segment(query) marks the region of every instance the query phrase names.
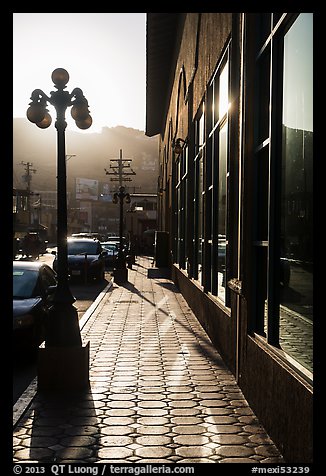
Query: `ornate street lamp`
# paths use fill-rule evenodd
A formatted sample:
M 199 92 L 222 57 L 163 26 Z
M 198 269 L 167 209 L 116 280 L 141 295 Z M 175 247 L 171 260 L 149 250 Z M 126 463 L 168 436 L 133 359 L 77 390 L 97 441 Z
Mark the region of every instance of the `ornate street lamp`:
M 31 101 L 27 110 L 27 118 L 41 129 L 45 129 L 51 125 L 52 119 L 46 107 L 48 103 L 54 106 L 57 114 L 55 125 L 57 132 L 57 245 L 58 265 L 57 269 L 58 285 L 53 300 L 53 310 L 49 317 L 49 324 L 44 347 L 54 347 L 58 348 L 71 347 L 82 347 L 77 311 L 73 304 L 75 300 L 70 290 L 68 280 L 67 237 L 67 200 L 66 177 L 66 162 L 65 131 L 67 124 L 65 120 L 66 108 L 72 106 L 71 114 L 80 129 L 88 129 L 92 123 L 92 119 L 89 113 L 88 103 L 81 89 L 75 87 L 72 92 L 65 91 L 69 78 L 68 72 L 62 68 L 58 68 L 53 71 L 51 78 L 56 89 L 47 96 L 41 89 L 36 89 L 32 92 Z
M 176 155 L 178 156 L 182 153 L 183 149 L 183 148 L 187 142 L 181 138 L 177 138 L 176 140 L 173 140 L 172 145 L 172 147 Z
M 114 272 L 115 282 L 123 282 L 127 281 L 127 272 L 125 255 L 123 251 L 123 206 L 124 200 L 128 205 L 131 201 L 130 194 L 125 192 L 125 187 L 119 186 L 119 191 L 114 193 L 112 200 L 114 204 L 119 203 L 120 207 L 119 226 L 119 248 L 118 255 Z

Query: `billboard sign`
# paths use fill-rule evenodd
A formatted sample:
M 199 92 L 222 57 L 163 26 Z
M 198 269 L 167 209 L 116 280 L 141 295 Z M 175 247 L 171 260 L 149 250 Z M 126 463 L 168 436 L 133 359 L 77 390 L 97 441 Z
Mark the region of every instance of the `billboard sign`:
M 81 178 L 76 178 L 76 199 L 83 200 L 98 200 L 98 180 L 89 179 Z

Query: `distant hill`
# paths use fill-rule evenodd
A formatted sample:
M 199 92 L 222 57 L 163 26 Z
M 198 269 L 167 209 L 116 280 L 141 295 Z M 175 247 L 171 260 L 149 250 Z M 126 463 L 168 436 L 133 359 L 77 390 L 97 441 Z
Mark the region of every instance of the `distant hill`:
M 76 155 L 67 161 L 67 185 L 68 191 L 74 191 L 75 178 L 84 178 L 96 180 L 116 186 L 116 182 L 110 181 L 111 176 L 107 175 L 104 169 L 110 169 L 110 164 L 117 165 L 109 160 L 119 158 L 119 152 L 121 148 L 123 158 L 132 159 L 131 166 L 136 175 L 130 177 L 133 181 L 125 183 L 133 191 L 141 193 L 156 193 L 157 189 L 158 166 L 158 137 L 147 137 L 143 131 L 121 126 L 110 128 L 104 127 L 100 133 L 87 133 L 66 131 L 66 153 Z M 24 118 L 14 118 L 13 123 L 13 185 L 17 188 L 27 188 L 23 178 L 26 169 L 20 162 L 29 162 L 33 164 L 31 168 L 36 170 L 36 173 L 32 173 L 31 190 L 56 190 L 56 160 L 57 148 L 56 129 L 51 125 L 49 129 L 41 130 Z

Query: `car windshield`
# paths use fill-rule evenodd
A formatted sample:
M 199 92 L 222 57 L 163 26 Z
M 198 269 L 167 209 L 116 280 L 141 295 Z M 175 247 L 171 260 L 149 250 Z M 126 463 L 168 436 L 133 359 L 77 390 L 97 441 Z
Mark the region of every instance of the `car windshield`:
M 104 248 L 108 251 L 115 252 L 113 251 L 117 251 L 117 247 L 116 244 L 106 243 L 102 243 L 103 248 Z
M 95 242 L 81 242 L 78 241 L 74 242 L 68 242 L 68 255 L 88 254 L 92 255 L 99 254 L 100 251 L 97 243 Z
M 38 274 L 37 270 L 18 269 L 14 269 L 13 274 L 13 298 L 28 298 L 32 297 L 37 283 Z

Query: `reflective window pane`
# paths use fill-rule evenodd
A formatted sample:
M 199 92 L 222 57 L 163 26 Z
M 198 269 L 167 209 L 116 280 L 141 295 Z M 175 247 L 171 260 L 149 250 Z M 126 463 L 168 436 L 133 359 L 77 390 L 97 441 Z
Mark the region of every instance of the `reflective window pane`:
M 280 343 L 283 349 L 305 367 L 312 371 L 313 276 L 313 238 L 312 234 L 313 206 L 313 108 L 312 104 L 313 90 L 313 36 L 312 13 L 302 13 L 284 37 L 283 107 L 282 142 L 282 185 L 281 206 L 280 307 Z
M 227 206 L 227 131 L 227 124 L 225 124 L 219 133 L 219 170 L 218 193 L 218 295 L 225 303 L 226 269 L 226 257 L 227 243 L 226 228 Z
M 259 61 L 258 76 L 259 97 L 259 101 L 257 107 L 259 116 L 257 144 L 258 145 L 262 144 L 269 136 L 269 125 L 270 103 L 270 49 L 268 48 L 266 52 L 262 56 Z
M 229 100 L 228 95 L 228 63 L 226 63 L 226 64 L 221 72 L 219 79 L 219 120 L 227 113 Z
M 203 225 L 203 159 L 201 156 L 198 161 L 198 280 L 202 285 L 202 261 L 203 257 L 202 255 Z

